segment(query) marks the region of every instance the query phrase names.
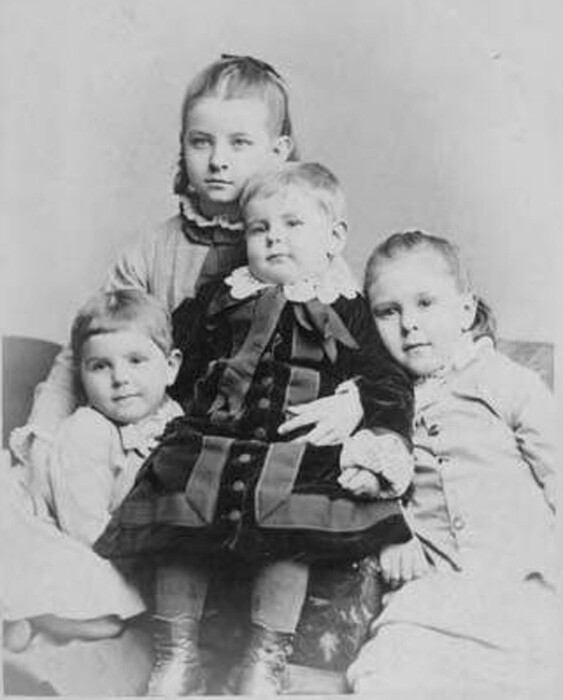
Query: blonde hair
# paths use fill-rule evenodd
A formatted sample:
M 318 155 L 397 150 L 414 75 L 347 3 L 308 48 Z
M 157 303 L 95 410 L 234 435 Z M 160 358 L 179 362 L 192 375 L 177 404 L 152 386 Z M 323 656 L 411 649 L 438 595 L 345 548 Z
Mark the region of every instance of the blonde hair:
M 75 366 L 80 362 L 83 347 L 87 340 L 94 335 L 121 331 L 133 328 L 142 332 L 149 338 L 168 356 L 173 349 L 172 328 L 170 314 L 154 297 L 138 289 L 129 288 L 108 292 L 101 292 L 90 298 L 77 314 L 71 327 L 71 347 Z
M 290 186 L 296 186 L 309 192 L 317 201 L 326 214 L 334 221 L 344 220 L 346 216 L 346 203 L 343 191 L 337 178 L 328 168 L 317 163 L 287 163 L 276 170 L 251 178 L 242 192 L 240 200 L 240 206 L 244 217 L 244 210 L 254 198 L 263 197 L 268 197 Z
M 468 271 L 462 264 L 458 248 L 449 241 L 444 238 L 417 230 L 392 234 L 374 249 L 367 262 L 365 271 L 364 286 L 365 295 L 369 298 L 369 291 L 377 276 L 377 268 L 389 261 L 400 256 L 423 251 L 429 251 L 439 255 L 446 265 L 460 292 L 470 292 L 471 286 Z M 475 318 L 470 330 L 475 339 L 486 336 L 496 341 L 496 321 L 489 305 L 481 297 L 476 297 L 476 309 Z

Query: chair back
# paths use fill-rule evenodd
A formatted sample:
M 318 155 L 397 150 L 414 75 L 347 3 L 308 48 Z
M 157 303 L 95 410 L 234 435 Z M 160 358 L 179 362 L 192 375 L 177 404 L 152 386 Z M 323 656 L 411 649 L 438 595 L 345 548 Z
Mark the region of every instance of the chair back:
M 3 336 L 2 341 L 2 447 L 7 448 L 10 434 L 13 429 L 26 423 L 32 404 L 34 390 L 37 384 L 46 377 L 56 356 L 61 348 L 60 344 L 36 338 L 21 336 Z

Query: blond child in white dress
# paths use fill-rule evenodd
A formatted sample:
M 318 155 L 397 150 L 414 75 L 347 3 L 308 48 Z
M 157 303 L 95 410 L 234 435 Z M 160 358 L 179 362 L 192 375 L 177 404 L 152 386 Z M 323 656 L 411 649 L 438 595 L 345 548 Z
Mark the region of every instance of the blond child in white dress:
M 153 298 L 139 290 L 128 289 L 95 295 L 79 312 L 72 328 L 72 346 L 78 382 L 86 403 L 64 421 L 55 438 L 49 460 L 48 477 L 53 523 L 38 517 L 21 482 L 13 478 L 19 470 L 3 470 L 0 494 L 0 558 L 3 574 L 0 590 L 5 626 L 5 644 L 14 651 L 25 648 L 36 631 L 43 631 L 59 639 L 111 637 L 121 632 L 124 620 L 143 612 L 144 606 L 139 595 L 106 560 L 101 559 L 90 548 L 132 485 L 138 470 L 170 420 L 182 414 L 181 408 L 167 396 L 166 390 L 175 380 L 180 361 L 179 353 L 173 349 L 169 314 Z
M 538 376 L 497 352 L 483 313 L 487 309 L 472 296 L 455 249 L 446 240 L 419 232 L 392 235 L 374 251 L 367 265 L 366 290 L 383 343 L 415 379 L 415 471 L 413 493 L 409 508 L 416 537 L 404 545 L 389 546 L 380 553 L 381 572 L 392 590 L 382 614 L 374 621 L 371 637 L 347 674 L 354 691 L 384 698 L 415 691 L 418 697 L 531 697 L 552 697 L 555 690 L 556 652 L 559 647 L 559 603 L 555 590 L 555 503 L 557 466 L 553 398 Z

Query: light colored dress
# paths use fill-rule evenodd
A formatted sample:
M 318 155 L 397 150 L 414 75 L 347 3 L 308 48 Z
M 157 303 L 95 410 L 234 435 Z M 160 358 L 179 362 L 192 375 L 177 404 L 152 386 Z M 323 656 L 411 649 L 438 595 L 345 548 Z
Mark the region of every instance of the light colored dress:
M 144 605 L 139 595 L 108 562 L 97 556 L 89 547 L 67 535 L 35 515 L 32 503 L 19 479 L 21 468 L 2 465 L 0 472 L 0 601 L 4 620 L 17 620 L 47 614 L 78 620 L 114 615 L 126 620 L 144 611 Z
M 393 693 L 416 690 L 418 697 L 441 697 L 446 690 L 458 697 L 464 692 L 492 698 L 503 693 L 544 691 L 546 698 L 554 687 L 560 638 L 560 605 L 555 586 L 555 483 L 557 463 L 554 403 L 551 394 L 536 375 L 496 352 L 489 341 L 483 338 L 457 359 L 450 371 L 420 382 L 415 388 L 415 472 L 411 519 L 431 565 L 430 573 L 390 594 L 385 609 L 372 626 L 372 636 L 347 674 L 354 690 L 391 698 Z
M 118 426 L 90 407 L 80 407 L 62 423 L 54 440 L 49 460 L 48 477 L 52 509 L 62 530 L 89 545 L 93 544 L 105 528 L 111 516 L 121 503 L 132 487 L 139 469 L 154 447 L 169 421 L 183 414 L 181 407 L 173 400 L 167 399 L 155 413 L 135 424 Z
M 118 427 L 92 408 L 82 407 L 63 422 L 55 438 L 49 461 L 50 504 L 59 525 L 36 516 L 32 498 L 25 489 L 24 468 L 3 466 L 0 479 L 0 599 L 5 620 L 14 620 L 48 614 L 74 619 L 88 619 L 114 614 L 125 619 L 143 612 L 144 605 L 138 593 L 109 562 L 96 555 L 90 547 L 103 530 L 113 511 L 121 502 L 131 487 L 139 469 L 169 421 L 183 413 L 177 402 L 168 399 L 154 414 L 136 424 Z

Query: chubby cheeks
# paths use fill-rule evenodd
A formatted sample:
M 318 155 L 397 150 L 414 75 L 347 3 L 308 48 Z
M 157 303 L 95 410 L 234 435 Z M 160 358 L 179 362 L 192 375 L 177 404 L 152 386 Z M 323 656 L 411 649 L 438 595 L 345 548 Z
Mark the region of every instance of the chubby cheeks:
M 244 214 L 246 228 L 248 264 L 253 274 L 260 280 L 277 284 L 286 284 L 321 275 L 326 271 L 331 261 L 342 249 L 345 241 L 346 225 L 344 221 L 334 221 L 313 194 L 295 185 L 288 185 L 270 194 L 259 194 L 246 204 Z
M 127 329 L 98 333 L 87 338 L 82 348 L 79 369 L 80 379 L 88 404 L 114 422 L 121 425 L 135 423 L 155 412 L 164 400 L 167 387 L 173 385 L 180 365 L 181 357 L 179 351 L 173 350 L 166 354 L 148 335 L 132 327 Z

